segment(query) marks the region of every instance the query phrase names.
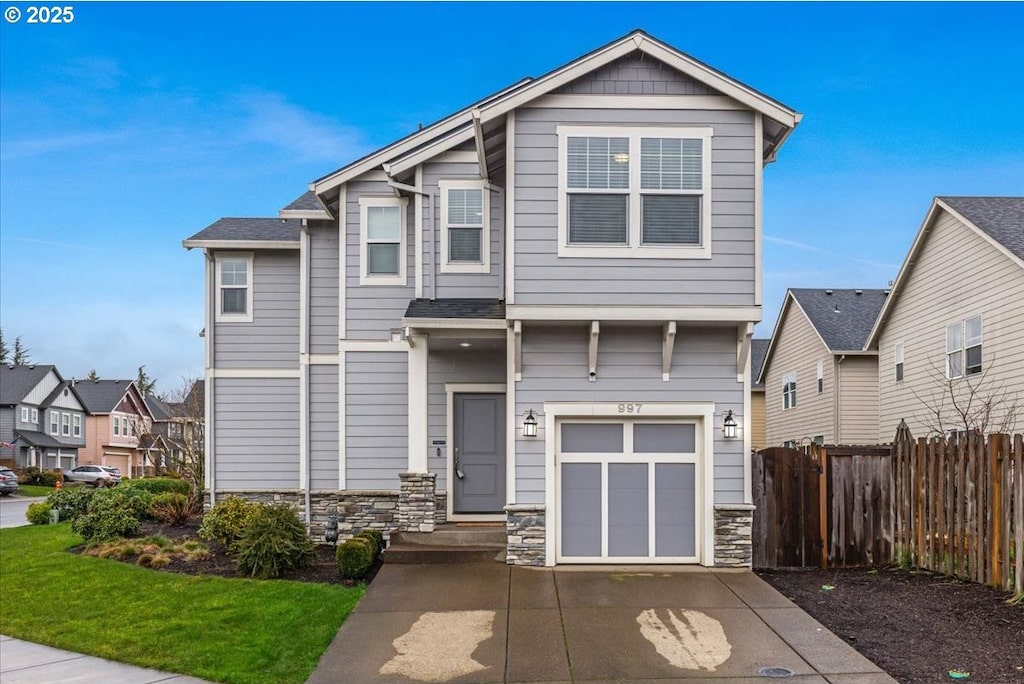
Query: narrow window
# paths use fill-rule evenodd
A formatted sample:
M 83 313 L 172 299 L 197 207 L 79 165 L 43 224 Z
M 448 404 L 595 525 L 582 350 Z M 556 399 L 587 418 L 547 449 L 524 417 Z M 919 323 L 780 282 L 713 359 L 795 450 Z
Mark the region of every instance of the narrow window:
M 962 377 L 963 373 L 963 332 L 962 323 L 956 323 L 946 327 L 946 342 L 947 378 L 952 379 Z
M 38 410 L 32 407 L 31 412 L 31 423 L 36 424 L 38 424 Z
M 823 375 L 824 365 L 823 361 L 818 361 L 816 365 L 816 371 L 817 393 L 822 395 L 823 391 L 823 387 L 824 379 Z
M 21 409 L 21 422 L 25 423 L 29 423 L 29 411 L 28 407 L 23 406 Z
M 626 245 L 629 241 L 628 226 L 630 182 L 629 164 L 630 160 L 629 137 L 584 137 L 568 137 L 566 144 L 567 156 L 566 178 L 568 193 L 568 244 Z
M 699 139 L 657 138 L 641 138 L 640 167 L 641 193 L 641 245 L 699 245 L 701 241 L 701 208 L 703 185 L 703 141 Z
M 50 434 L 55 435 L 59 434 L 59 413 L 55 411 L 51 410 L 49 416 L 50 414 Z
M 482 181 L 441 180 L 439 184 L 441 195 L 441 214 L 443 222 L 441 237 L 443 258 L 440 271 L 454 273 L 489 272 L 490 247 L 489 232 L 489 195 Z
M 904 379 L 904 343 L 900 342 L 895 345 L 895 367 L 894 371 L 895 381 L 899 382 Z
M 113 433 L 116 437 L 120 435 L 120 417 L 113 417 Z
M 946 360 L 947 378 L 953 379 L 980 373 L 982 369 L 982 316 L 978 315 L 960 322 L 949 325 L 946 329 Z
M 69 413 L 61 413 L 61 432 L 62 436 L 70 436 L 71 432 L 71 417 Z
M 397 198 L 370 198 L 360 198 L 361 216 L 361 255 L 362 259 L 361 284 L 372 285 L 405 285 L 405 200 Z
M 249 275 L 249 264 L 247 258 L 225 258 L 220 260 L 220 279 L 221 299 L 220 314 L 228 316 L 247 316 L 249 312 L 248 307 Z
M 783 410 L 787 410 L 796 407 L 796 374 L 790 374 L 783 377 Z
M 965 320 L 964 325 L 965 369 L 966 375 L 973 375 L 982 372 L 982 316 L 979 315 Z
M 73 415 L 72 431 L 74 437 L 81 437 L 81 432 L 82 416 L 77 414 Z

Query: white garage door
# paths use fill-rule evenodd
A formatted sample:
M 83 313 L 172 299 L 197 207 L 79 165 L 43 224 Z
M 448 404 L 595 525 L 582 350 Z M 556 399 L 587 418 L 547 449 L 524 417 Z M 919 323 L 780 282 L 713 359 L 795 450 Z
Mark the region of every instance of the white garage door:
M 556 561 L 571 563 L 698 562 L 701 493 L 698 488 L 701 464 L 696 421 L 681 420 L 580 420 L 565 418 L 557 423 L 556 443 L 558 508 L 556 534 Z

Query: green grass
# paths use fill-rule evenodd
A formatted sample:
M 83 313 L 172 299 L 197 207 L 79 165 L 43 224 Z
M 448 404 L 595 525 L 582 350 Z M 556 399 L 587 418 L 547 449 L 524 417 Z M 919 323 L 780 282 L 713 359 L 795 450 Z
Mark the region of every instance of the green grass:
M 150 570 L 115 561 L 71 554 L 65 550 L 82 542 L 65 524 L 0 529 L 0 593 L 5 601 L 0 616 L 0 633 L 72 651 L 216 681 L 238 683 L 275 682 L 304 682 L 339 628 L 362 595 L 364 589 L 312 583 L 198 577 Z
M 45 486 L 20 484 L 17 493 L 17 495 L 28 497 L 44 497 L 50 495 L 55 491 L 54 487 L 49 487 Z

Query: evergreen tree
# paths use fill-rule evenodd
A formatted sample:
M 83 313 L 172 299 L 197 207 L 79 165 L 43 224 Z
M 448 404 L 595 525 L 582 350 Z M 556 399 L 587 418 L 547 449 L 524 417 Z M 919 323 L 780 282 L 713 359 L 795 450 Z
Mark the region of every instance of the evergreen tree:
M 18 336 L 15 341 L 11 363 L 16 366 L 28 365 L 31 363 L 30 356 L 30 350 L 22 342 L 22 337 Z
M 95 369 L 91 369 L 85 379 L 88 381 L 96 381 L 100 379 Z
M 144 396 L 153 395 L 155 390 L 156 383 L 157 383 L 156 379 L 151 379 L 145 371 L 145 365 L 143 365 L 138 368 L 137 378 L 135 382 L 138 390 Z
M 0 329 L 0 365 L 9 363 L 10 351 L 3 337 L 2 329 Z

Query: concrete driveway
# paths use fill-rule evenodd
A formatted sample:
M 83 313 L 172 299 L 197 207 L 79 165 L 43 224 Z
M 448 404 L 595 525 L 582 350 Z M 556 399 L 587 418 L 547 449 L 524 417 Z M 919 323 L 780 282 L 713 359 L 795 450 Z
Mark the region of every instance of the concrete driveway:
M 343 682 L 604 682 L 641 681 L 655 683 L 727 679 L 732 682 L 765 682 L 762 668 L 785 668 L 794 674 L 787 681 L 872 684 L 895 681 L 749 571 L 682 567 L 565 568 L 551 569 L 510 568 L 494 562 L 456 565 L 385 565 L 320 661 L 309 681 L 316 684 Z
M 0 498 L 0 528 L 24 526 L 30 524 L 26 518 L 26 512 L 30 504 L 39 501 L 45 501 L 45 497 L 19 497 L 7 495 Z

